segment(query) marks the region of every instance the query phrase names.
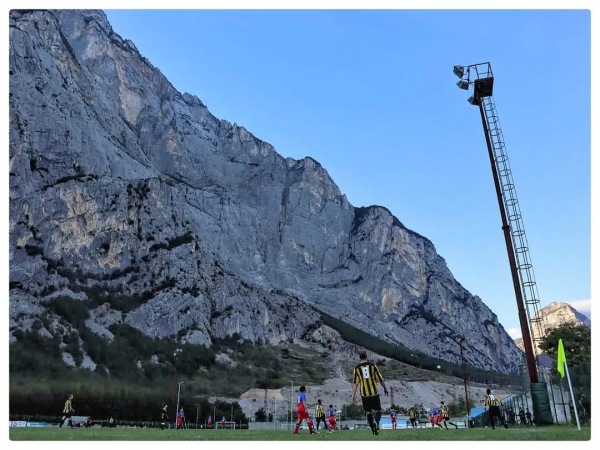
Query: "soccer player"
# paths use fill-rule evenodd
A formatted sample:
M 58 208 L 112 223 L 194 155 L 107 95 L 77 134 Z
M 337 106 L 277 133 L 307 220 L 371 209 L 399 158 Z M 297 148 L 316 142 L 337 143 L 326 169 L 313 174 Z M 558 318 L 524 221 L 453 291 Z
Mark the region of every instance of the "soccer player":
M 299 392 L 297 399 L 297 420 L 294 431 L 293 435 L 298 435 L 299 428 L 302 421 L 306 420 L 309 430 L 311 435 L 316 433 L 313 429 L 313 423 L 308 413 L 306 402 L 306 395 L 305 393 L 306 389 L 304 385 L 299 388 Z
M 383 377 L 377 366 L 367 360 L 367 353 L 363 350 L 359 355 L 360 362 L 354 369 L 353 374 L 352 397 L 352 402 L 354 402 L 357 388 L 360 386 L 360 392 L 363 408 L 367 415 L 367 420 L 374 436 L 379 435 L 379 424 L 381 416 L 381 406 L 380 397 L 377 388 L 378 381 L 383 386 L 385 397 L 389 394 Z
M 210 414 L 207 420 L 207 428 L 210 429 L 212 428 L 212 417 Z
M 337 427 L 336 419 L 334 410 L 333 405 L 329 405 L 328 414 L 328 419 L 329 425 L 328 432 L 330 433 L 335 431 Z
M 225 429 L 226 422 L 226 418 L 224 415 L 221 420 L 221 423 L 222 429 Z
M 64 423 L 65 420 L 68 419 L 68 423 L 71 428 L 74 428 L 71 417 L 74 412 L 74 410 L 72 406 L 72 401 L 74 397 L 73 394 L 69 394 L 66 400 L 65 401 L 62 413 L 63 414 L 59 423 L 59 428 L 61 428 Z
M 392 411 L 394 410 L 390 411 L 390 416 L 392 425 L 392 429 L 397 429 L 397 415 L 396 411 Z
M 180 429 L 184 428 L 185 421 L 185 417 L 183 407 L 181 407 L 178 413 L 176 421 L 176 429 Z
M 417 429 L 417 412 L 415 408 L 413 407 L 411 407 L 408 412 L 409 417 L 411 425 L 413 429 Z
M 429 411 L 429 420 L 432 426 L 432 429 L 434 429 L 436 425 L 441 429 L 443 430 L 443 428 L 441 424 L 442 418 L 441 410 L 437 407 L 435 407 Z
M 316 428 L 317 433 L 319 429 L 320 422 L 323 422 L 325 428 L 327 428 L 325 421 L 324 407 L 323 407 L 321 399 L 317 399 L 317 404 L 315 408 Z
M 443 415 L 442 411 L 438 406 L 436 409 L 437 414 L 436 417 L 436 425 L 437 425 L 442 429 L 443 429 L 442 424 L 443 419 Z
M 506 429 L 508 426 L 505 422 L 500 412 L 500 407 L 502 404 L 501 400 L 498 397 L 491 393 L 491 389 L 487 388 L 486 393 L 484 400 L 484 406 L 488 406 L 488 416 L 490 425 L 492 429 L 495 429 L 495 419 L 498 418 L 499 423 L 502 424 Z
M 167 405 L 166 403 L 162 406 L 160 414 L 160 428 L 161 430 L 165 428 L 166 424 L 167 423 L 169 419 L 168 418 L 167 409 Z
M 443 420 L 443 424 L 446 430 L 448 429 L 447 425 L 448 423 L 452 425 L 457 429 L 458 428 L 457 424 L 453 423 L 450 418 L 450 411 L 448 405 L 447 407 L 443 401 L 442 400 L 440 408 L 442 413 Z

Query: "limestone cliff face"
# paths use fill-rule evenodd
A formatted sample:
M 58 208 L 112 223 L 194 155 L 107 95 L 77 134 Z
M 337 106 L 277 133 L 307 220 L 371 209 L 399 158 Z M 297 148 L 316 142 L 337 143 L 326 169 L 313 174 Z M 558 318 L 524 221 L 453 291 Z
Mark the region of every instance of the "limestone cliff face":
M 213 338 L 239 333 L 243 338 L 274 343 L 308 336 L 320 323 L 320 310 L 377 336 L 458 363 L 459 347 L 448 336 L 461 332 L 469 344 L 464 355 L 473 366 L 507 372 L 517 369 L 520 352 L 487 306 L 457 283 L 430 240 L 404 227 L 384 206 L 353 208 L 317 160 L 285 158 L 243 127 L 215 118 L 195 95 L 179 93 L 157 69 L 139 53 L 134 44 L 115 34 L 102 11 L 70 10 L 10 12 L 10 226 L 10 315 L 12 328 L 26 328 L 33 318 L 47 313 L 43 303 L 59 295 L 90 303 L 89 328 L 110 340 L 109 324 L 125 322 L 153 337 L 169 337 L 208 346 Z

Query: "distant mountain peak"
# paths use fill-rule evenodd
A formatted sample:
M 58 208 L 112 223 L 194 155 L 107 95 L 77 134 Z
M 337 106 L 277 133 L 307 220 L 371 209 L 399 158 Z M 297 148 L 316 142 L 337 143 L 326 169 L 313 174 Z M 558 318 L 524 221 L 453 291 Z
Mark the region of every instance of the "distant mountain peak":
M 546 329 L 552 329 L 565 323 L 581 323 L 591 328 L 591 320 L 566 302 L 553 302 L 540 310 L 538 314 L 542 316 L 544 325 Z
M 573 323 L 576 324 L 582 324 L 588 327 L 591 327 L 591 320 L 566 302 L 553 302 L 540 310 L 536 316 L 537 317 L 543 317 L 543 327 L 547 332 L 561 325 Z M 515 344 L 524 352 L 523 340 L 522 337 L 515 339 Z M 533 328 L 534 336 L 531 337 L 535 340 L 538 337 L 536 333 L 536 328 Z

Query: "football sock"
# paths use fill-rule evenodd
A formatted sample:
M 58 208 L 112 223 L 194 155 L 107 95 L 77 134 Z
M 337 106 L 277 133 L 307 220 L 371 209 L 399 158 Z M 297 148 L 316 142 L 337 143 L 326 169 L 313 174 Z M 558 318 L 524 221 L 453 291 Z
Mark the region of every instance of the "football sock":
M 368 413 L 367 416 L 367 420 L 372 431 L 375 432 L 375 424 L 373 419 L 373 415 L 372 413 Z

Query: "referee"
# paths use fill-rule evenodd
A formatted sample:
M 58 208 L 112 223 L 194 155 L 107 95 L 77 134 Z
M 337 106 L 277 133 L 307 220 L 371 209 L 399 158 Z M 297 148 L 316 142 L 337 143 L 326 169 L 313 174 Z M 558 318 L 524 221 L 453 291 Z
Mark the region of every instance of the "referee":
M 383 378 L 377 366 L 372 363 L 367 361 L 367 353 L 363 351 L 359 354 L 360 362 L 354 369 L 353 374 L 352 397 L 352 402 L 354 402 L 357 388 L 360 386 L 360 392 L 363 408 L 367 415 L 367 420 L 374 436 L 379 435 L 379 424 L 381 416 L 381 408 L 380 397 L 377 390 L 377 383 L 379 382 L 383 388 L 385 396 L 389 394 Z

